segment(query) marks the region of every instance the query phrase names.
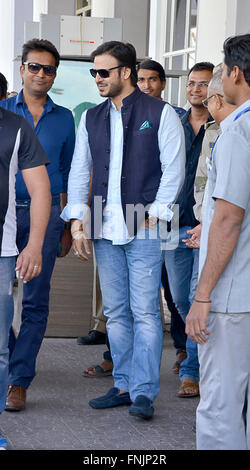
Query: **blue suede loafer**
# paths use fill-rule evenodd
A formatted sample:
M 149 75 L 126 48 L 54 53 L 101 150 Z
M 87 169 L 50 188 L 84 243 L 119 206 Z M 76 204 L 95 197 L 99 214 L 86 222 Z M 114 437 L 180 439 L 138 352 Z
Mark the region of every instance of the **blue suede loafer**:
M 93 408 L 98 409 L 102 409 L 131 404 L 130 396 L 128 392 L 125 392 L 121 394 L 119 389 L 115 387 L 112 387 L 108 392 L 106 395 L 93 399 L 89 401 L 89 405 Z
M 129 410 L 129 413 L 134 416 L 137 416 L 144 419 L 149 419 L 153 416 L 154 410 L 153 405 L 152 407 L 152 402 L 150 399 L 143 395 L 138 395 L 135 400 L 133 404 L 131 406 Z

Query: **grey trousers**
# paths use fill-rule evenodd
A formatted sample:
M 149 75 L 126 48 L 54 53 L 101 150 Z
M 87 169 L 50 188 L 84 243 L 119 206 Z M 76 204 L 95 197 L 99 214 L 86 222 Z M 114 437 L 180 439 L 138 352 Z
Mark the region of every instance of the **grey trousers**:
M 198 450 L 250 450 L 250 313 L 209 313 L 207 320 L 207 328 L 210 333 L 208 343 L 198 346 L 198 350 L 200 366 L 200 401 L 197 411 L 196 436 Z

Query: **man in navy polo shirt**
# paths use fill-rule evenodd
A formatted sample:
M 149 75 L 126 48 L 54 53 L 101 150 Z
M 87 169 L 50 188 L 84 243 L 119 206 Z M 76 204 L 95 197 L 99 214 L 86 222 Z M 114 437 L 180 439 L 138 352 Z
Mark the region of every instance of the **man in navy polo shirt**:
M 90 252 L 85 230 L 90 176 L 93 167 L 91 202 L 92 232 L 102 294 L 104 314 L 108 317 L 107 328 L 113 362 L 114 387 L 105 395 L 89 401 L 91 407 L 100 409 L 133 403 L 129 413 L 147 419 L 153 416 L 153 402 L 159 392 L 160 384 L 160 366 L 162 350 L 162 327 L 159 306 L 159 291 L 163 258 L 157 220 L 169 220 L 172 215 L 171 206 L 177 197 L 183 183 L 185 160 L 184 134 L 179 118 L 171 106 L 140 91 L 137 86 L 136 53 L 133 46 L 116 41 L 111 41 L 100 46 L 92 55 L 94 66 L 90 73 L 95 79 L 101 96 L 109 98 L 100 105 L 88 110 L 83 114 L 78 130 L 76 145 L 69 178 L 69 200 L 61 216 L 67 221 L 72 220 L 73 249 L 80 258 L 85 259 Z M 148 208 L 145 221 L 145 209 L 133 214 L 134 207 Z M 101 211 L 98 218 L 99 207 Z
M 45 40 L 34 39 L 23 45 L 22 62 L 20 72 L 23 83 L 23 89 L 17 96 L 2 102 L 1 106 L 23 116 L 30 123 L 50 161 L 47 169 L 51 185 L 52 201 L 51 214 L 45 238 L 43 250 L 43 268 L 41 274 L 31 282 L 23 286 L 23 305 L 21 329 L 16 339 L 11 331 L 10 349 L 9 390 L 6 409 L 12 411 L 22 410 L 25 406 L 26 398 L 26 391 L 35 375 L 35 369 L 36 359 L 45 333 L 49 311 L 49 300 L 50 282 L 60 241 L 62 248 L 62 256 L 66 255 L 71 245 L 71 237 L 69 228 L 65 227 L 60 217 L 61 208 L 66 204 L 67 188 L 67 182 L 73 153 L 75 136 L 75 128 L 72 114 L 69 110 L 54 103 L 47 94 L 53 84 L 60 58 L 57 50 L 49 41 Z M 29 236 L 30 226 L 29 211 L 30 199 L 22 173 L 18 172 L 16 180 L 17 232 L 17 246 L 21 251 L 25 245 Z
M 9 354 L 8 345 L 9 333 L 14 313 L 13 288 L 15 268 L 27 286 L 33 278 L 40 275 L 42 267 L 42 246 L 49 217 L 51 200 L 49 179 L 45 166 L 49 162 L 37 138 L 25 119 L 6 110 L 0 108 L 0 185 L 1 189 L 0 208 L 0 336 L 0 415 L 5 408 L 8 385 L 8 370 Z M 28 189 L 31 200 L 30 211 L 30 232 L 26 243 L 19 255 L 17 261 L 18 250 L 16 244 L 16 228 L 15 185 L 15 177 L 19 167 Z M 0 450 L 5 450 L 8 446 L 7 440 L 0 431 Z

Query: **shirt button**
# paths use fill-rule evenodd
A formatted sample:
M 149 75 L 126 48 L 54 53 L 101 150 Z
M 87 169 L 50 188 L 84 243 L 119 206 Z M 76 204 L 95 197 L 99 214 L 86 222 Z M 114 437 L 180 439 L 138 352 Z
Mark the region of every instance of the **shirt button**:
M 105 203 L 106 201 L 106 199 L 104 197 L 102 200 L 102 203 Z

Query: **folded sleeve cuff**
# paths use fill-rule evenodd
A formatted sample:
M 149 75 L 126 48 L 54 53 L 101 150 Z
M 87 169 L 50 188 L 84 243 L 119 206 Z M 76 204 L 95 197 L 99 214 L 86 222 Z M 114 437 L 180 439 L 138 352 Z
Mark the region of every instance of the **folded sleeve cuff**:
M 171 221 L 172 218 L 174 213 L 173 212 L 169 207 L 167 204 L 160 204 L 159 202 L 155 201 L 151 204 L 149 211 L 148 210 L 149 214 L 154 216 L 161 220 L 170 221 Z
M 77 219 L 82 220 L 86 217 L 89 210 L 89 206 L 86 204 L 81 203 L 77 204 L 70 204 L 68 203 L 63 210 L 60 216 L 63 220 L 67 222 L 71 220 L 72 219 Z

